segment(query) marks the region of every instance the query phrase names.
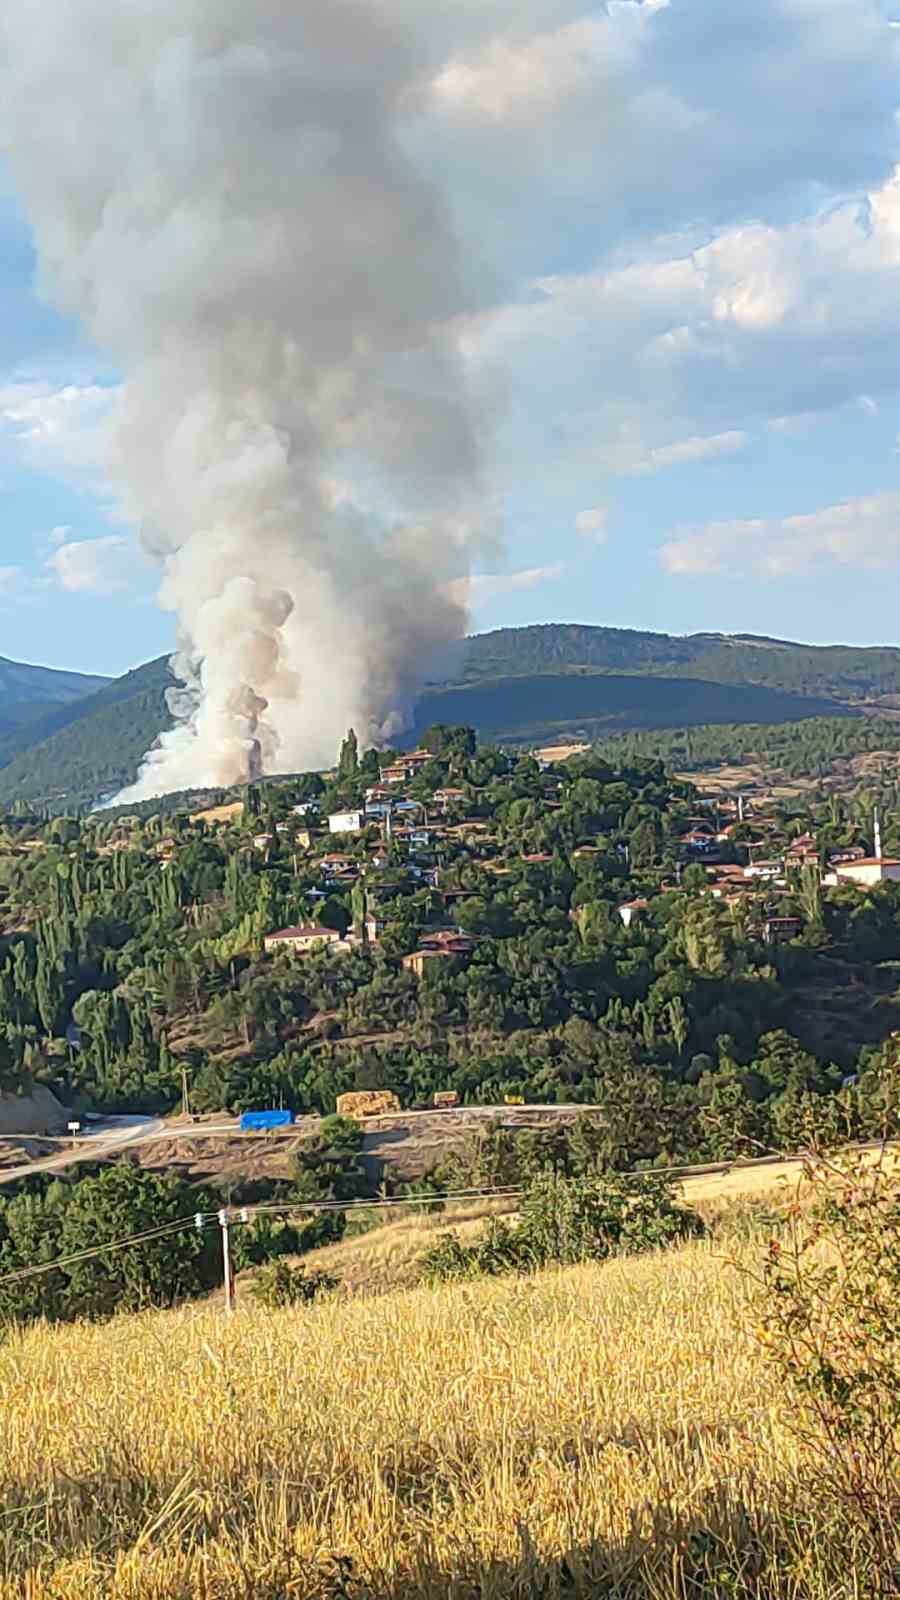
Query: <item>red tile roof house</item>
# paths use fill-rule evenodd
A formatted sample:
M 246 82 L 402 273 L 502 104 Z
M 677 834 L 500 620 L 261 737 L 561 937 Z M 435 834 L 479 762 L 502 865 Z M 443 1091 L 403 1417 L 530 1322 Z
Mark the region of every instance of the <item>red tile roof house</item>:
M 438 960 L 468 957 L 473 951 L 473 942 L 467 935 L 448 930 L 441 930 L 430 934 L 423 934 L 419 949 L 402 958 L 401 964 L 408 970 L 412 970 L 420 980 L 428 963 Z
M 816 840 L 808 833 L 795 839 L 786 850 L 784 856 L 784 863 L 786 868 L 801 868 L 807 865 L 817 865 L 819 861 L 819 848 Z

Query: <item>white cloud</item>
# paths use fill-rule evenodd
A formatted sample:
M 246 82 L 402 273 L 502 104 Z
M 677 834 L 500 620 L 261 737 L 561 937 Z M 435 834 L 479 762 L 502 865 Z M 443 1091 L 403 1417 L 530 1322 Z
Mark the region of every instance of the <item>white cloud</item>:
M 900 40 L 884 16 L 884 0 L 758 0 L 749 10 L 713 0 L 680 0 L 670 5 L 610 0 L 603 7 L 561 1 L 532 11 L 484 5 L 481 32 L 451 27 L 443 48 L 449 52 L 434 74 L 417 135 L 448 188 L 456 215 L 471 232 L 473 260 L 490 256 L 492 268 L 508 280 L 510 259 L 530 262 L 537 272 L 548 233 L 572 220 L 565 207 L 583 202 L 576 231 L 585 258 L 596 260 L 655 234 L 683 228 L 687 219 L 705 234 L 751 216 L 773 222 L 819 198 L 879 184 L 896 155 L 896 87 Z
M 696 436 L 651 449 L 645 463 L 634 470 L 639 472 L 650 473 L 672 466 L 691 464 L 732 455 L 743 449 L 749 441 L 748 433 L 740 430 L 731 430 L 719 434 L 708 436 Z
M 107 445 L 107 427 L 111 405 L 118 391 L 98 384 L 57 386 L 45 380 L 9 382 L 0 386 L 0 433 L 10 441 L 19 455 L 38 466 L 67 475 L 97 478 L 101 473 Z
M 814 512 L 775 519 L 711 521 L 696 529 L 677 529 L 660 550 L 660 561 L 670 573 L 685 576 L 724 574 L 739 577 L 758 575 L 776 578 L 806 573 L 830 566 L 887 570 L 900 568 L 900 492 L 884 492 L 829 506 Z
M 609 512 L 607 506 L 596 506 L 579 511 L 575 518 L 575 527 L 578 534 L 598 544 L 603 544 L 607 541 Z
M 496 371 L 514 371 L 505 447 L 509 461 L 528 462 L 546 483 L 549 472 L 570 478 L 573 471 L 643 474 L 683 462 L 722 457 L 744 447 L 752 430 L 765 425 L 789 435 L 849 406 L 871 416 L 900 386 L 895 354 L 900 337 L 900 166 L 880 187 L 797 222 L 777 226 L 758 223 L 726 229 L 695 249 L 666 238 L 652 240 L 626 264 L 585 272 L 536 278 L 527 296 L 471 319 L 460 331 L 460 347 L 476 382 Z M 553 396 L 553 427 L 547 428 L 547 395 Z
M 58 525 L 51 529 L 48 538 L 48 542 L 51 547 L 57 548 L 61 545 L 66 543 L 72 533 L 72 529 L 70 525 Z
M 601 51 L 608 29 L 607 19 L 585 18 L 553 31 L 522 39 L 494 38 L 480 51 L 467 58 L 452 58 L 433 79 L 432 92 L 438 108 L 446 112 L 492 122 L 534 125 L 535 121 L 555 110 L 564 99 L 586 87 L 595 88 Z
M 473 574 L 467 579 L 455 580 L 449 587 L 456 597 L 469 606 L 476 609 L 504 594 L 533 589 L 561 577 L 565 569 L 564 563 L 553 565 L 521 569 L 506 573 Z
M 74 593 L 83 593 L 107 596 L 123 592 L 131 586 L 140 559 L 131 540 L 124 536 L 113 535 L 94 539 L 70 541 L 60 544 L 46 562 L 46 567 L 62 589 Z

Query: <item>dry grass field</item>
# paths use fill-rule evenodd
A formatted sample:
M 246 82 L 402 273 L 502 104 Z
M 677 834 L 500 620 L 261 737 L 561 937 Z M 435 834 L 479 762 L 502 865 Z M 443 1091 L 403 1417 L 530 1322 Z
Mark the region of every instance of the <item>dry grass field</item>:
M 246 1300 L 230 1320 L 214 1305 L 65 1328 L 11 1332 L 0 1348 L 0 1595 L 5 1600 L 324 1600 L 529 1600 L 600 1595 L 642 1600 L 751 1596 L 764 1600 L 860 1600 L 848 1538 L 818 1503 L 815 1477 L 788 1425 L 788 1408 L 768 1368 L 751 1281 L 708 1240 L 663 1254 L 525 1277 L 321 1300 L 309 1307 L 271 1313 Z M 734 1247 L 746 1266 L 760 1253 L 759 1239 Z

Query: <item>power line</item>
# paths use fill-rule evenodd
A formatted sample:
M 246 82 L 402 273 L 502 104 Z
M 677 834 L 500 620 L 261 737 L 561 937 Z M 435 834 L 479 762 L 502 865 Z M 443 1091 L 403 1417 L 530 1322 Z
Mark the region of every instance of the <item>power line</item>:
M 49 1262 L 30 1264 L 0 1276 L 0 1286 L 23 1281 L 116 1251 L 172 1237 L 191 1228 L 201 1231 L 218 1222 L 222 1229 L 226 1271 L 226 1287 L 230 1281 L 230 1266 L 227 1250 L 227 1230 L 231 1223 L 249 1224 L 253 1217 L 362 1211 L 407 1207 L 417 1209 L 430 1206 L 479 1200 L 513 1200 L 525 1193 L 522 1186 L 497 1185 L 431 1194 L 415 1194 L 372 1199 L 302 1201 L 273 1205 L 261 1204 L 222 1209 L 217 1212 L 199 1212 L 155 1226 L 131 1236 L 74 1252 Z M 782 1161 L 800 1161 L 809 1158 L 811 1151 L 789 1156 L 775 1154 L 761 1160 L 737 1161 L 700 1169 L 687 1167 L 633 1171 L 616 1175 L 622 1180 L 642 1181 L 653 1178 L 727 1171 Z M 880 1140 L 845 1147 L 844 1153 L 877 1145 Z
M 167 1238 L 192 1228 L 202 1231 L 225 1216 L 228 1222 L 248 1223 L 254 1215 L 332 1212 L 347 1212 L 357 1209 L 395 1208 L 402 1205 L 416 1207 L 477 1198 L 514 1198 L 523 1191 L 509 1187 L 498 1187 L 491 1189 L 449 1192 L 430 1196 L 402 1196 L 370 1200 L 298 1202 L 281 1206 L 242 1206 L 233 1215 L 227 1207 L 218 1212 L 195 1213 L 188 1217 L 172 1220 L 125 1238 L 73 1252 L 49 1262 L 30 1264 L 0 1276 L 0 1286 L 29 1279 L 116 1251 Z
M 105 1254 L 172 1236 L 196 1225 L 194 1216 L 170 1221 L 126 1238 L 72 1252 L 47 1263 L 30 1264 L 0 1276 L 0 1286 L 39 1276 Z M 215 1213 L 205 1214 L 210 1220 L 214 1220 Z
M 240 1211 L 248 1216 L 263 1215 L 286 1215 L 301 1212 L 347 1212 L 385 1208 L 412 1207 L 416 1208 L 448 1202 L 462 1202 L 480 1199 L 506 1199 L 519 1197 L 524 1191 L 522 1187 L 510 1185 L 484 1188 L 396 1196 L 374 1199 L 360 1198 L 349 1201 L 319 1201 L 287 1203 L 276 1205 L 262 1203 L 240 1207 Z

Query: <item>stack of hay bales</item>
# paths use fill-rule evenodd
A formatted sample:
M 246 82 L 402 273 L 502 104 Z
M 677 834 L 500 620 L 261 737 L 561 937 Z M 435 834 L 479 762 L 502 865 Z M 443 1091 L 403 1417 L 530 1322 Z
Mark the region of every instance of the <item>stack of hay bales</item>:
M 337 1097 L 336 1110 L 338 1115 L 356 1119 L 388 1114 L 401 1111 L 399 1099 L 393 1092 L 385 1090 L 372 1090 L 346 1093 Z

